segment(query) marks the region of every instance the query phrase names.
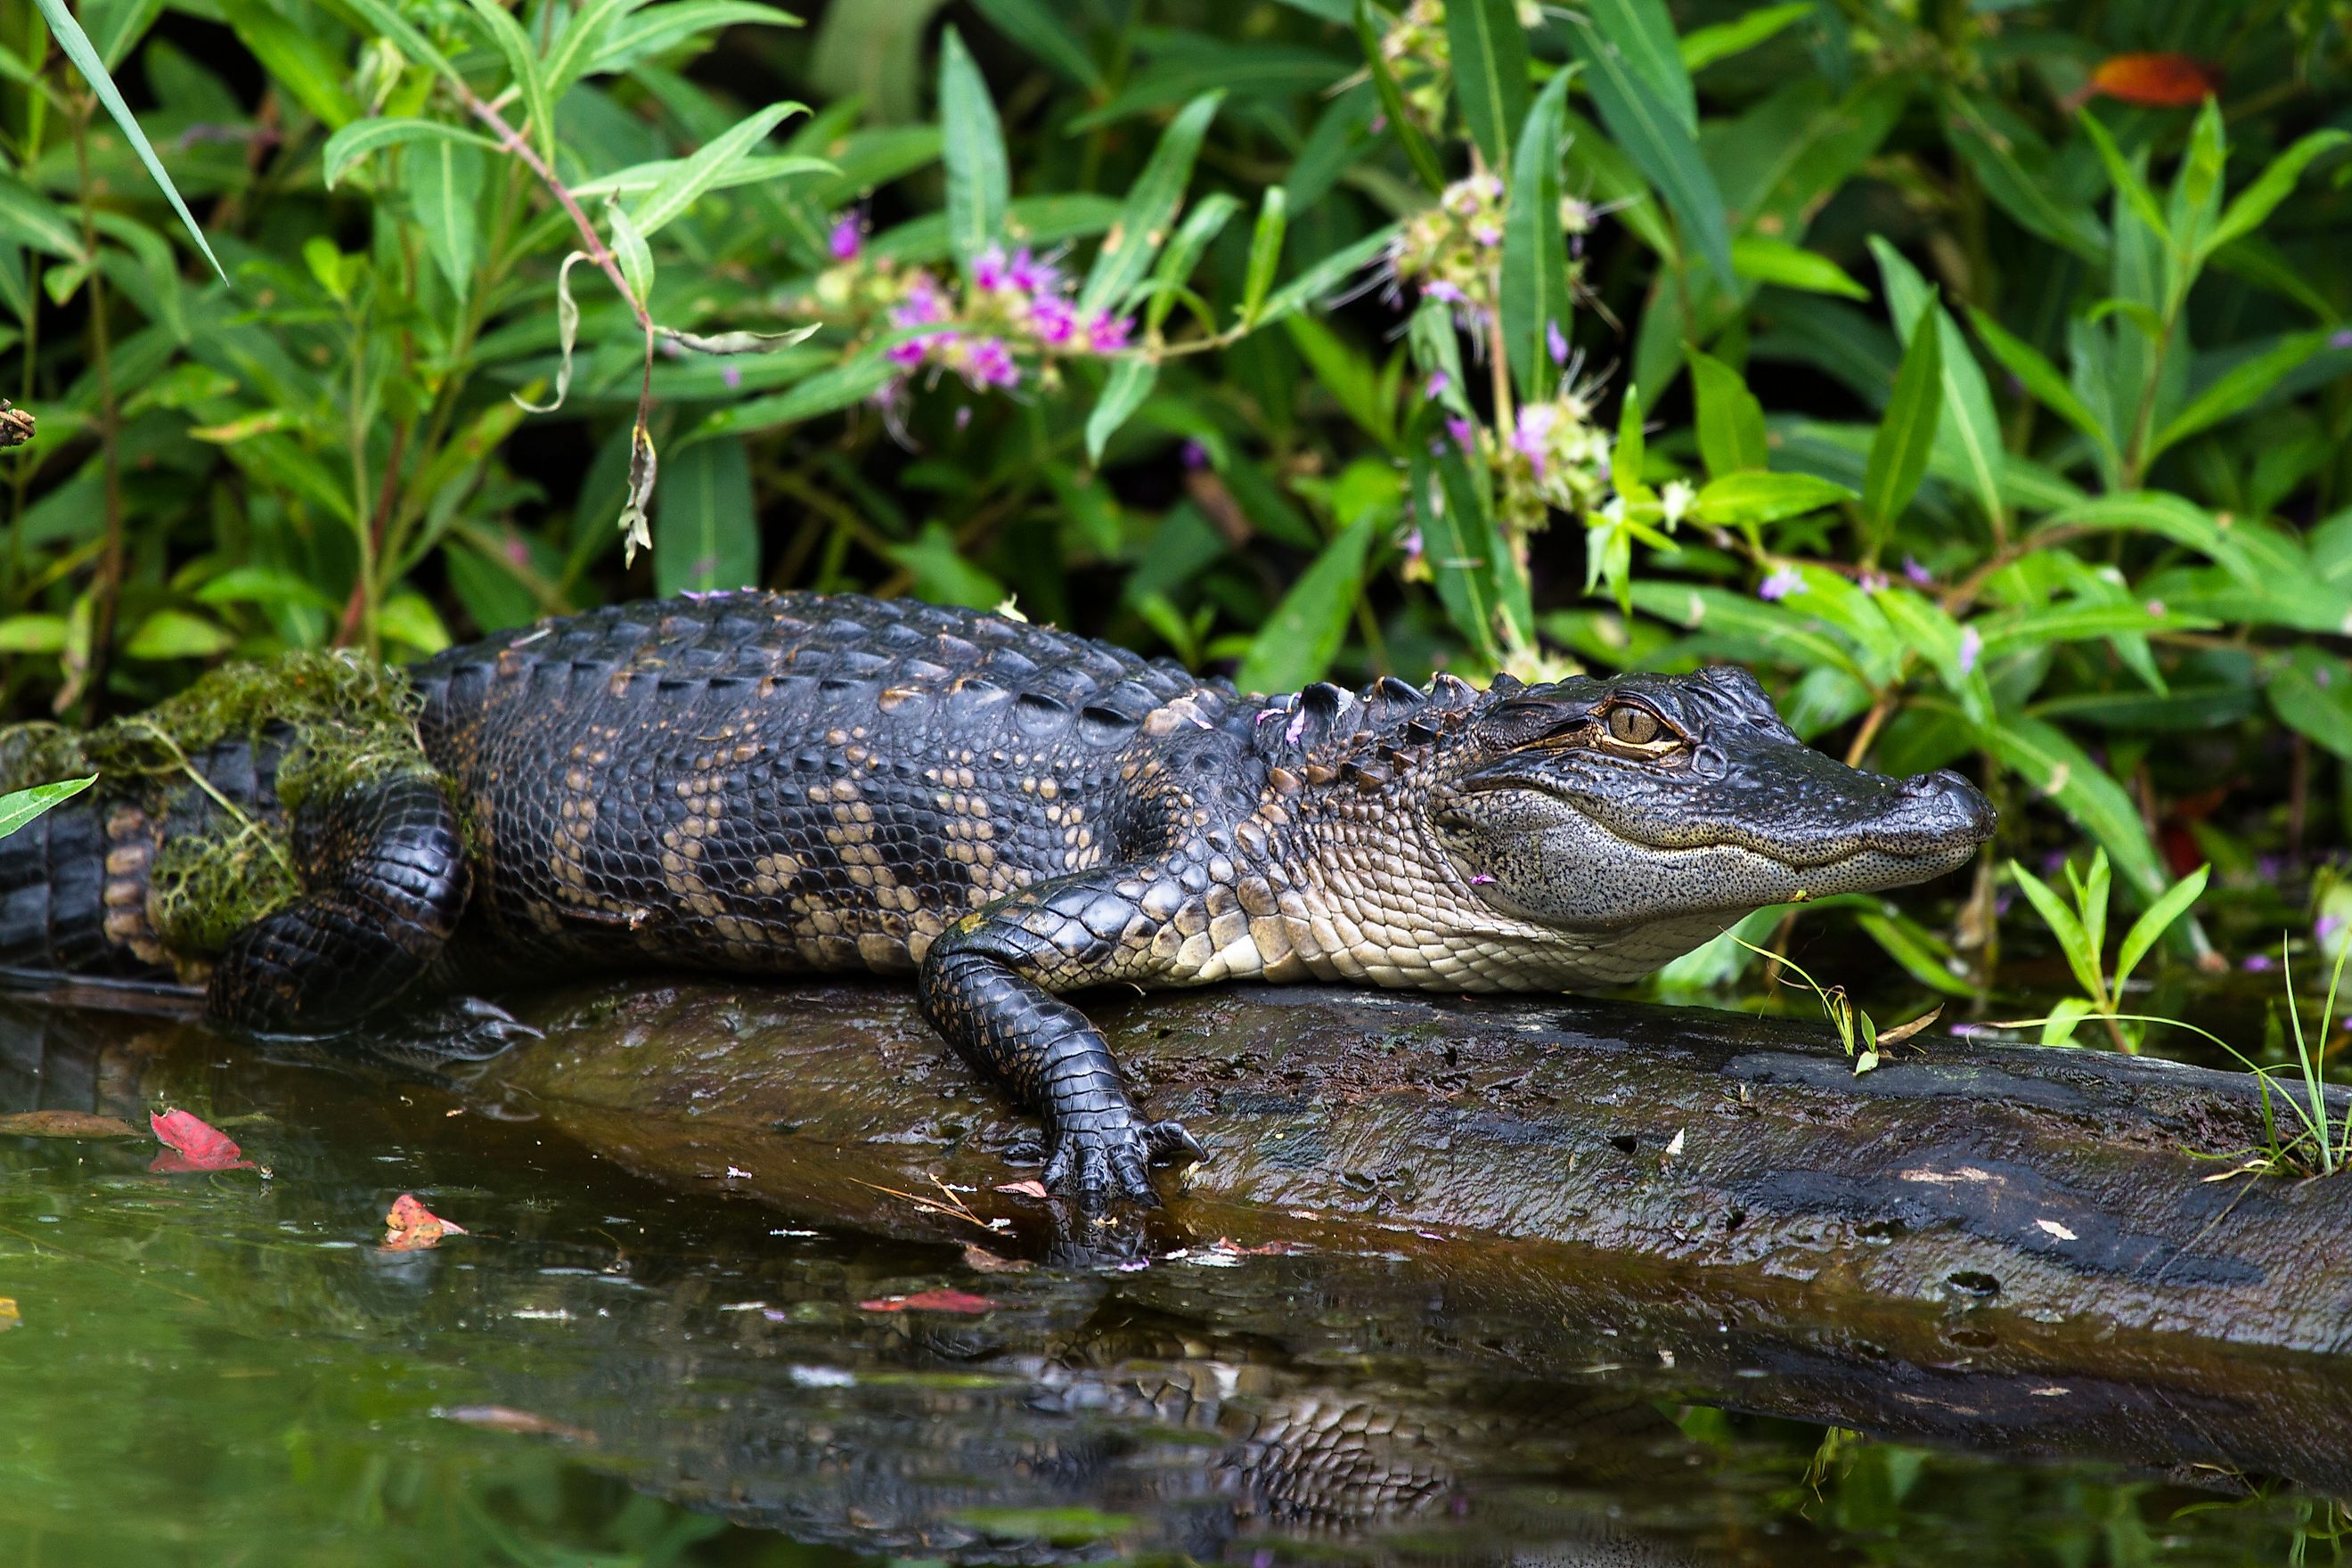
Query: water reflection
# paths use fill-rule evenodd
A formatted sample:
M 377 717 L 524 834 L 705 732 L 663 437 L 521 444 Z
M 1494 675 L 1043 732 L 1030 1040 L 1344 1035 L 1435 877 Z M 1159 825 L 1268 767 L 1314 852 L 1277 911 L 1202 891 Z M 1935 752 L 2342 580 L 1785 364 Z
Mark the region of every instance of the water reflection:
M 2126 1383 L 2074 1407 L 2095 1462 L 2036 1463 L 2017 1447 L 2063 1448 L 2065 1423 L 2011 1432 L 1991 1416 L 2031 1397 L 1874 1358 L 1867 1343 L 1777 1337 L 1702 1299 L 1583 1297 L 1549 1279 L 1470 1289 L 1402 1256 L 1251 1255 L 1204 1246 L 1141 1268 L 1025 1262 L 982 1234 L 971 1249 L 814 1228 L 712 1181 L 693 1191 L 641 1179 L 541 1121 L 488 1120 L 451 1086 L 252 1052 L 166 1021 L 0 1005 L 0 1110 L 90 1110 L 134 1121 L 170 1102 L 224 1124 L 270 1173 L 151 1176 L 151 1144 L 0 1139 L 0 1284 L 22 1326 L 0 1334 L 0 1545 L 11 1562 L 799 1563 L 845 1554 L 973 1562 L 1160 1561 L 1603 1563 L 2280 1561 L 2298 1531 L 2326 1527 L 2330 1505 L 2238 1475 L 2211 1433 L 2245 1429 L 2245 1412 L 2189 1410 L 2169 1425 Z M 381 1214 L 405 1189 L 475 1232 L 426 1253 L 380 1250 Z M 1806 1413 L 1962 1447 L 1916 1449 L 1787 1419 Z M 2317 1465 L 2328 1450 L 2308 1436 L 2272 1448 Z

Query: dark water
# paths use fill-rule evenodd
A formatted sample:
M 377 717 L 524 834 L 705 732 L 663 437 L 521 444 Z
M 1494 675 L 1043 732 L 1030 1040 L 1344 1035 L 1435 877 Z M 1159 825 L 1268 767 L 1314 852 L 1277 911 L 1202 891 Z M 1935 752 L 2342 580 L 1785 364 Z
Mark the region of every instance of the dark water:
M 268 1172 L 151 1174 L 152 1142 L 0 1141 L 0 1563 L 14 1564 L 769 1564 L 879 1560 L 1622 1564 L 2331 1563 L 2345 1516 L 2332 1501 L 2221 1467 L 2158 1474 L 2111 1458 L 2062 1460 L 1903 1446 L 1808 1423 L 1685 1403 L 1673 1366 L 1604 1330 L 1586 1367 L 1511 1376 L 1511 1323 L 1433 1324 L 1402 1349 L 1378 1325 L 1444 1311 L 1424 1281 L 1376 1258 L 1307 1279 L 1285 1258 L 1201 1250 L 1139 1270 L 1041 1266 L 989 1273 L 960 1249 L 818 1233 L 710 1184 L 697 1192 L 650 1184 L 537 1122 L 494 1120 L 447 1086 L 263 1055 L 155 1022 L 38 1010 L 0 1003 L 0 1111 L 54 1107 L 128 1116 L 178 1104 L 222 1124 Z M 474 1232 L 417 1253 L 381 1249 L 383 1213 L 404 1191 Z M 860 1307 L 939 1289 L 987 1298 L 980 1314 Z

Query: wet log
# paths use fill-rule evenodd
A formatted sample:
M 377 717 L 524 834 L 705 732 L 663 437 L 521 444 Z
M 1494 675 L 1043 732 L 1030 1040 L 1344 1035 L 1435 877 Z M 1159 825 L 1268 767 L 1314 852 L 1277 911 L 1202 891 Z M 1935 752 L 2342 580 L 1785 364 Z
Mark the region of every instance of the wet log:
M 1721 1013 L 1561 1001 L 1488 1001 L 1302 988 L 1236 989 L 1094 1004 L 1151 1114 L 1182 1118 L 1212 1153 L 1189 1173 L 1167 1173 L 1141 1256 L 1214 1243 L 1281 1251 L 1286 1287 L 1227 1299 L 1200 1269 L 1155 1266 L 1118 1279 L 1129 1297 L 1306 1350 L 1442 1356 L 1487 1373 L 1570 1380 L 1597 1368 L 1649 1367 L 1685 1397 L 1909 1436 L 2032 1452 L 2105 1454 L 2156 1467 L 2228 1466 L 2343 1489 L 2352 1469 L 2352 1182 L 2212 1177 L 2219 1155 L 2262 1142 L 2263 1102 L 2251 1078 L 2142 1058 L 1946 1040 L 1861 1078 L 1821 1030 Z M 695 1190 L 749 1194 L 804 1222 L 1011 1251 L 1069 1237 L 1005 1162 L 1030 1127 L 939 1045 L 897 987 L 636 984 L 548 999 L 530 1015 L 550 1038 L 501 1060 L 478 1086 L 642 1173 Z

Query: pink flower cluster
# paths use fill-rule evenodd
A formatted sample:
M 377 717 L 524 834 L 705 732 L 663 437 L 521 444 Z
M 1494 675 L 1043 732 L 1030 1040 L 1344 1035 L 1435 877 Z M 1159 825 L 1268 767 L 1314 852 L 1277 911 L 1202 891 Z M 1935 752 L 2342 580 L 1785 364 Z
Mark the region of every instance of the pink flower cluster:
M 922 329 L 886 350 L 887 359 L 910 373 L 926 364 L 955 373 L 975 390 L 1017 388 L 1025 375 L 1021 355 L 1108 355 L 1129 346 L 1134 320 L 1107 311 L 1080 311 L 1073 302 L 1073 286 L 1052 261 L 1024 247 L 1010 255 L 993 246 L 974 259 L 968 289 L 959 291 L 919 268 L 908 274 L 900 300 L 888 312 L 889 324 L 899 330 Z

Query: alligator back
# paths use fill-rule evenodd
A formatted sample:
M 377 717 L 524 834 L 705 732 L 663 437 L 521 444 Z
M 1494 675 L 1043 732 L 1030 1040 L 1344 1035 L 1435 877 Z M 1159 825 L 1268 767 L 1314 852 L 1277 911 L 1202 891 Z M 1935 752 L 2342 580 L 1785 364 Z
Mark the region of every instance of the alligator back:
M 1033 881 L 1132 856 L 1167 820 L 1149 781 L 1178 752 L 1211 740 L 1239 756 L 1247 720 L 1231 688 L 1115 647 L 991 614 L 850 596 L 742 592 L 619 606 L 451 651 L 415 668 L 427 755 L 455 783 L 477 858 L 475 916 L 497 931 L 499 960 L 608 957 L 739 970 L 911 969 L 947 923 Z M 1199 770 L 1204 791 L 1244 787 L 1231 766 Z

